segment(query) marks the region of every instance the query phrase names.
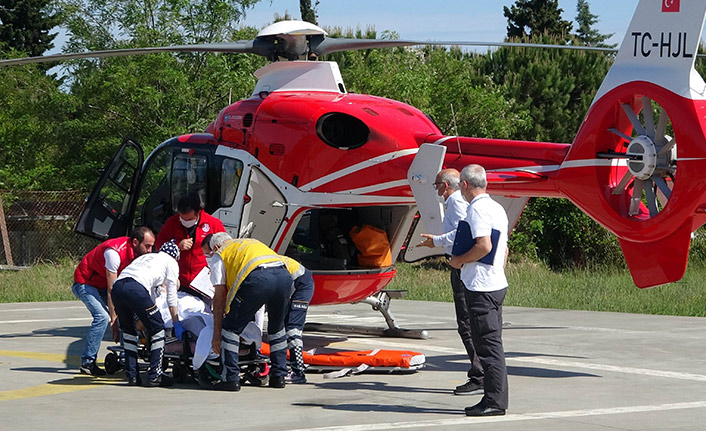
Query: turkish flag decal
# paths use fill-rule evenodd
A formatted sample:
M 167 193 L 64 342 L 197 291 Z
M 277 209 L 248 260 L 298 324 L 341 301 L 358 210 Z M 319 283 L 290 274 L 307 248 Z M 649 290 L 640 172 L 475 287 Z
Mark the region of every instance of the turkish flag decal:
M 663 0 L 662 3 L 662 12 L 679 12 L 680 10 L 680 0 Z

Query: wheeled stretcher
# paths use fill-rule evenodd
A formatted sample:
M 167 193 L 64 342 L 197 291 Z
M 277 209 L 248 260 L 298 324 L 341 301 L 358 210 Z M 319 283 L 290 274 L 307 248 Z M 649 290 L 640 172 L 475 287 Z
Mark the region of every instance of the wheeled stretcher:
M 175 381 L 179 383 L 196 383 L 207 388 L 220 381 L 221 368 L 219 358 L 207 360 L 195 370 L 193 366 L 193 361 L 196 344 L 196 335 L 186 330 L 181 341 L 173 336 L 166 336 L 162 368 L 165 373 L 171 373 Z M 241 373 L 241 382 L 255 386 L 267 385 L 269 381 L 269 358 L 259 353 L 255 345 L 242 343 L 241 347 L 239 364 Z M 109 346 L 104 364 L 107 374 L 114 374 L 125 369 L 125 352 L 123 346 Z M 150 353 L 149 338 L 141 336 L 138 346 L 138 364 L 140 371 L 145 371 L 149 366 L 149 359 Z

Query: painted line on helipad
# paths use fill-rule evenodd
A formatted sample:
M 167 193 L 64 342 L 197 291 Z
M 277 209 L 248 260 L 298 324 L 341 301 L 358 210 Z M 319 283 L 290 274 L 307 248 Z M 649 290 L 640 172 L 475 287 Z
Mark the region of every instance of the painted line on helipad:
M 650 369 L 583 362 L 549 358 L 540 356 L 534 357 L 507 357 L 505 361 L 512 362 L 521 362 L 572 368 L 587 369 L 627 374 L 695 381 L 706 382 L 706 375 Z M 412 344 L 412 343 L 389 342 L 385 340 L 365 338 L 348 339 L 347 344 L 354 343 L 368 345 L 392 347 L 410 350 L 420 350 L 465 356 L 467 353 L 463 350 L 441 346 Z
M 52 307 L 30 308 L 20 308 L 16 309 L 10 308 L 1 310 L 4 312 L 35 311 L 57 310 L 78 309 L 86 309 L 86 306 L 67 306 L 65 307 Z
M 38 319 L 16 320 L 12 320 L 0 321 L 0 324 L 4 324 L 27 323 L 34 323 L 51 322 L 74 321 L 89 321 L 93 319 L 90 317 L 82 317 L 78 318 L 74 318 L 42 319 Z
M 416 428 L 430 428 L 438 426 L 452 426 L 456 425 L 467 426 L 482 423 L 500 423 L 558 419 L 568 419 L 580 417 L 599 416 L 639 413 L 674 410 L 706 408 L 706 401 L 636 406 L 631 406 L 596 409 L 577 410 L 520 414 L 510 414 L 505 416 L 483 417 L 467 417 L 420 421 L 396 422 L 351 425 L 298 429 L 289 431 L 362 431 L 385 430 Z

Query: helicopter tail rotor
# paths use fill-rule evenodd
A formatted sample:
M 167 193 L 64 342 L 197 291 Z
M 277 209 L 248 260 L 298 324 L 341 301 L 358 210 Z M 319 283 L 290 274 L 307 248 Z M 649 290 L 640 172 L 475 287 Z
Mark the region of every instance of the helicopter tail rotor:
M 641 0 L 613 66 L 603 82 L 562 166 L 560 177 L 561 191 L 589 215 L 618 236 L 634 281 L 641 288 L 679 280 L 686 269 L 691 233 L 706 222 L 706 122 L 702 113 L 706 110 L 705 83 L 693 67 L 706 10 L 706 3 L 682 2 L 678 12 L 663 12 L 660 0 Z M 653 37 L 665 42 L 653 44 Z

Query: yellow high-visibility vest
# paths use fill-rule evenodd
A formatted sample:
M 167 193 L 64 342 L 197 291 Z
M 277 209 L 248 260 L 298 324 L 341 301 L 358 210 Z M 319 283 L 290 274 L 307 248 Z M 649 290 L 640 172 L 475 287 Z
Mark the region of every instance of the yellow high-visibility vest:
M 293 259 L 286 256 L 281 256 L 281 258 L 285 264 L 285 265 L 293 280 L 295 280 L 299 277 L 305 273 L 304 268 L 299 262 Z
M 226 271 L 226 287 L 228 290 L 226 301 L 225 313 L 228 313 L 232 302 L 240 286 L 247 276 L 256 268 L 262 264 L 277 262 L 282 262 L 282 258 L 276 253 L 260 241 L 253 239 L 245 238 L 247 239 L 234 239 L 224 244 L 217 252 L 223 261 L 224 267 Z

